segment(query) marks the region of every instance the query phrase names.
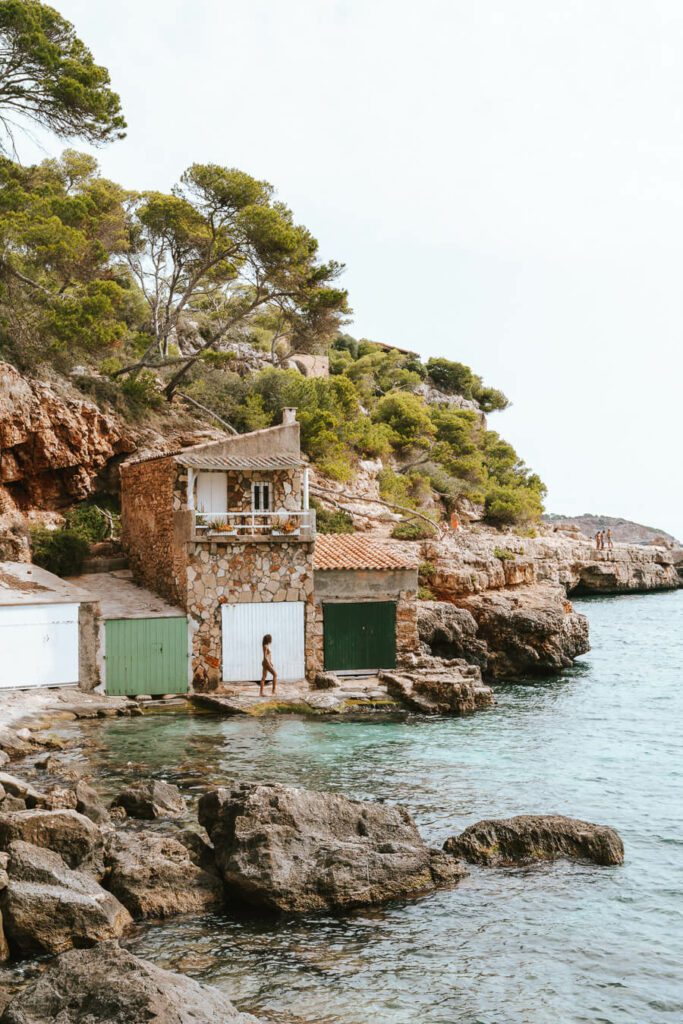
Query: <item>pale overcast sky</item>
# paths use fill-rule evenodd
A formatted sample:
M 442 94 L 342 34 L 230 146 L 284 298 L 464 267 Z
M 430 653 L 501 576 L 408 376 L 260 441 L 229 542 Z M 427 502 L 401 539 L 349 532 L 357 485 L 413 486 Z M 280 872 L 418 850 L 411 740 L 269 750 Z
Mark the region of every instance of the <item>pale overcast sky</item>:
M 683 3 L 666 0 L 240 0 L 52 0 L 110 71 L 129 123 L 128 138 L 100 152 L 104 173 L 132 187 L 168 189 L 191 161 L 219 161 L 267 179 L 320 240 L 323 254 L 347 263 L 346 281 L 355 313 L 352 333 L 464 361 L 512 398 L 513 408 L 489 420 L 547 482 L 549 511 L 622 515 L 683 535 L 683 474 L 679 463 L 683 360 Z

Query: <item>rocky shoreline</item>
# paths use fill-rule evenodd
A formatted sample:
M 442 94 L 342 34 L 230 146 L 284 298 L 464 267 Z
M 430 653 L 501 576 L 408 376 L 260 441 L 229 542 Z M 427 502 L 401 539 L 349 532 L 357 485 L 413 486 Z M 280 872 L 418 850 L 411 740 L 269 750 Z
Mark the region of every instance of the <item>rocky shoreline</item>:
M 139 959 L 120 946 L 138 921 L 157 927 L 174 915 L 220 913 L 297 915 L 324 912 L 345 913 L 354 908 L 418 898 L 442 888 L 456 886 L 470 873 L 466 863 L 496 867 L 567 858 L 612 866 L 623 862 L 623 844 L 610 828 L 550 814 L 478 823 L 434 848 L 426 844 L 406 807 L 280 784 L 228 783 L 222 788 L 209 784 L 199 798 L 195 817 L 185 792 L 159 779 L 141 778 L 105 802 L 98 793 L 98 782 L 61 753 L 62 739 L 48 730 L 80 712 L 82 718 L 133 712 L 126 700 L 111 708 L 98 697 L 81 697 L 50 724 L 46 718 L 0 730 L 5 766 L 0 775 L 0 959 L 12 964 L 47 956 L 36 977 L 0 998 L 0 1024 L 43 1024 L 56 1019 L 68 1024 L 137 1024 L 141 1019 L 173 1024 L 231 1021 L 256 1024 L 256 1018 L 237 1010 L 223 993 Z

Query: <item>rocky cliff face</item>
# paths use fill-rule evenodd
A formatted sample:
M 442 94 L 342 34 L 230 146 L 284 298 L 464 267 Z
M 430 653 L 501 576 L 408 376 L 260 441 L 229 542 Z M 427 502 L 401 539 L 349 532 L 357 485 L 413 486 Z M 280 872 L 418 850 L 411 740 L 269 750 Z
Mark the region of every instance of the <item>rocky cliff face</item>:
M 437 541 L 423 542 L 420 557 L 430 565 L 430 587 L 439 601 L 422 603 L 419 616 L 419 631 L 422 642 L 431 653 L 447 657 L 463 657 L 480 666 L 485 677 L 496 680 L 561 671 L 589 649 L 587 619 L 575 612 L 567 597 L 572 594 L 612 594 L 677 588 L 680 584 L 675 552 L 662 548 L 616 544 L 613 551 L 597 551 L 589 541 L 548 531 L 537 537 L 525 538 L 480 527 L 451 533 Z
M 94 480 L 98 473 L 113 457 L 134 451 L 137 443 L 114 417 L 103 414 L 93 402 L 58 393 L 56 389 L 42 382 L 25 378 L 9 364 L 0 365 L 0 511 L 59 508 L 85 498 L 92 492 Z
M 90 496 L 99 489 L 115 491 L 118 486 L 118 463 L 129 454 L 143 450 L 162 451 L 225 436 L 205 424 L 197 424 L 191 415 L 172 408 L 162 422 L 142 428 L 127 424 L 119 417 L 103 411 L 93 402 L 85 399 L 69 382 L 61 379 L 51 383 L 23 376 L 11 365 L 0 362 L 0 560 L 21 560 L 29 556 L 25 535 L 27 515 L 58 512 Z

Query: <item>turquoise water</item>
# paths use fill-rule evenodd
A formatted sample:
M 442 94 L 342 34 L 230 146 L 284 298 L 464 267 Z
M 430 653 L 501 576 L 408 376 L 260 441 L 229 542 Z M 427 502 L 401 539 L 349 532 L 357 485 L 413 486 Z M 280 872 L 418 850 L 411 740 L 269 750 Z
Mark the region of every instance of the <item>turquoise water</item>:
M 185 919 L 139 930 L 130 943 L 135 952 L 222 987 L 244 1009 L 308 1021 L 353 1024 L 580 1024 L 683 1022 L 683 761 L 680 729 L 683 716 L 683 591 L 673 593 L 580 601 L 575 606 L 589 616 L 593 650 L 561 678 L 498 688 L 495 709 L 462 719 L 345 722 L 280 718 L 263 721 L 163 715 L 98 725 L 99 755 L 111 784 L 148 770 L 199 793 L 212 779 L 275 780 L 399 801 L 409 807 L 426 837 L 435 844 L 480 818 L 530 812 L 564 813 L 615 826 L 624 838 L 627 863 L 618 869 L 560 863 L 524 869 L 476 870 L 455 890 L 346 917 L 319 916 L 252 923 L 223 916 Z

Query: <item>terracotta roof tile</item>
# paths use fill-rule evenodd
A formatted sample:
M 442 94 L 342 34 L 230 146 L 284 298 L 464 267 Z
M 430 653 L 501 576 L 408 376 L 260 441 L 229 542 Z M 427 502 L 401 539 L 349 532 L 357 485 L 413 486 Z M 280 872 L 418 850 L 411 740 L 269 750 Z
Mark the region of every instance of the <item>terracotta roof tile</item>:
M 349 569 L 347 570 L 417 568 L 418 558 L 410 551 L 405 551 L 392 545 L 353 534 L 317 535 L 314 550 L 314 569 L 320 570 Z

